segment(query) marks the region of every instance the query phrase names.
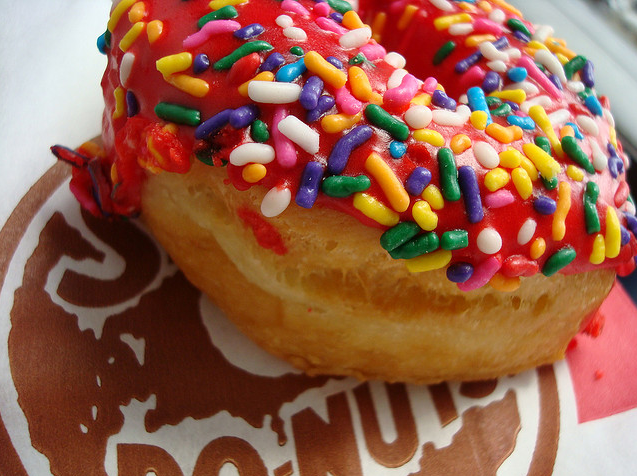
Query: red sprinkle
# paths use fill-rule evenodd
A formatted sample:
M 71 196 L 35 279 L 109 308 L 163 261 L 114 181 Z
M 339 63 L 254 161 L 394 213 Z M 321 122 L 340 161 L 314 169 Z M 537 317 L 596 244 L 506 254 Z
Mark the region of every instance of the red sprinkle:
M 522 255 L 514 255 L 509 257 L 504 261 L 500 272 L 506 277 L 510 278 L 522 276 L 527 277 L 535 275 L 540 270 L 537 261 L 529 259 Z
M 287 254 L 288 250 L 278 230 L 260 214 L 244 207 L 237 209 L 238 216 L 244 221 L 245 225 L 251 228 L 258 243 L 263 248 L 272 250 L 275 254 L 282 255 Z

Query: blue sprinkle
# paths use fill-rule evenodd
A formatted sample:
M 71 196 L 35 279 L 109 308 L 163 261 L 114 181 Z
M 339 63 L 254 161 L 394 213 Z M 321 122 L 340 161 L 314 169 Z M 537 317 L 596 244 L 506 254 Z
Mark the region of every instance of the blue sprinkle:
M 139 104 L 136 97 L 132 91 L 128 90 L 126 93 L 127 117 L 133 117 L 139 113 Z
M 234 110 L 230 115 L 228 121 L 230 125 L 236 129 L 240 129 L 244 128 L 248 126 L 258 118 L 260 114 L 259 108 L 254 104 L 247 104 L 249 105 L 242 106 Z
M 337 68 L 342 70 L 343 68 L 344 67 L 342 62 L 337 58 L 333 56 L 329 56 L 324 59 Z
M 303 57 L 297 61 L 293 63 L 288 64 L 282 67 L 278 71 L 275 76 L 276 80 L 280 82 L 291 82 L 293 81 L 307 71 Z
M 479 223 L 484 217 L 484 211 L 482 205 L 480 191 L 476 173 L 473 167 L 469 166 L 461 166 L 458 170 L 458 180 L 464 200 L 467 216 L 470 223 Z
M 544 196 L 540 196 L 534 200 L 533 205 L 537 212 L 543 215 L 551 215 L 555 213 L 557 205 L 555 201 L 548 197 Z
M 522 67 L 515 67 L 510 69 L 507 73 L 508 76 L 511 81 L 516 82 L 521 82 L 525 80 L 527 78 L 528 74 L 526 68 Z
M 323 165 L 318 162 L 311 161 L 306 164 L 301 179 L 295 198 L 295 202 L 300 206 L 304 208 L 311 208 L 314 204 L 317 198 L 324 171 Z
M 595 85 L 594 71 L 594 67 L 593 63 L 588 59 L 580 72 L 581 77 L 582 81 L 586 87 L 593 88 Z
M 599 116 L 603 116 L 603 110 L 601 105 L 599 101 L 595 95 L 592 94 L 585 98 L 585 105 L 589 110 L 593 114 Z
M 98 37 L 97 42 L 97 47 L 100 53 L 106 55 L 108 51 L 109 48 L 107 44 L 106 38 L 107 32 L 104 33 Z
M 334 12 L 329 15 L 331 19 L 338 23 L 342 23 L 343 18 L 343 14 L 342 14 L 338 12 Z
M 433 104 L 439 107 L 453 111 L 455 111 L 457 107 L 457 104 L 455 100 L 447 96 L 443 91 L 437 89 L 433 92 L 432 99 Z
M 405 188 L 410 195 L 414 196 L 419 196 L 430 182 L 432 177 L 431 172 L 427 168 L 418 166 L 412 172 L 407 179 L 405 183 Z
M 620 225 L 621 237 L 621 245 L 623 246 L 629 243 L 630 241 L 630 234 L 629 232 L 624 226 Z
M 482 88 L 485 94 L 489 94 L 499 88 L 501 83 L 501 77 L 497 72 L 493 71 L 489 71 L 485 76 L 482 84 Z
M 307 112 L 306 117 L 306 122 L 311 123 L 316 122 L 321 116 L 334 107 L 335 103 L 335 100 L 332 96 L 324 95 L 319 97 L 317 105 L 315 108 Z
M 345 167 L 353 150 L 368 141 L 373 135 L 373 129 L 366 125 L 362 125 L 356 127 L 339 139 L 332 150 L 328 159 L 328 171 L 334 175 L 339 175 Z
M 478 87 L 472 87 L 467 91 L 468 105 L 472 111 L 484 111 L 487 115 L 487 126 L 493 122 L 489 108 L 486 99 L 484 91 Z
M 507 123 L 511 125 L 517 126 L 523 129 L 527 130 L 531 130 L 535 129 L 536 125 L 532 118 L 527 116 L 523 116 L 509 115 L 507 118 Z
M 246 26 L 237 30 L 233 33 L 235 37 L 240 38 L 238 39 L 246 40 L 257 37 L 265 31 L 265 29 L 262 25 L 258 23 L 254 23 Z
M 574 131 L 576 139 L 582 140 L 584 139 L 584 135 L 581 132 L 579 128 L 575 123 L 571 122 L 567 122 L 566 125 L 568 125 L 572 127 Z
M 516 29 L 513 33 L 513 36 L 517 39 L 525 43 L 528 43 L 532 40 L 526 34 L 521 31 L 517 30 Z
M 556 74 L 552 74 L 550 75 L 549 76 L 549 80 L 561 91 L 563 91 L 563 87 L 562 83 L 559 78 Z
M 318 104 L 318 101 L 324 89 L 324 84 L 321 78 L 317 76 L 310 76 L 306 81 L 301 91 L 299 99 L 300 104 L 307 110 L 311 110 L 316 108 Z
M 473 266 L 471 264 L 464 262 L 461 262 L 450 265 L 447 269 L 446 274 L 449 281 L 456 283 L 463 283 L 470 279 L 473 274 L 474 270 Z
M 193 64 L 193 72 L 196 74 L 200 74 L 207 70 L 210 66 L 209 57 L 205 54 L 198 54 L 195 58 Z
M 624 212 L 624 216 L 625 216 L 628 227 L 633 235 L 637 238 L 637 217 L 627 212 Z
M 402 142 L 396 141 L 392 141 L 389 146 L 390 153 L 393 158 L 395 159 L 399 159 L 403 157 L 407 150 L 407 145 Z
M 217 132 L 227 124 L 228 124 L 230 116 L 234 109 L 227 109 L 218 113 L 210 118 L 199 125 L 195 131 L 195 138 L 199 140 L 207 139 L 208 138 Z
M 274 52 L 267 57 L 261 65 L 258 72 L 268 71 L 272 71 L 280 66 L 285 63 L 285 59 L 282 54 L 278 52 Z

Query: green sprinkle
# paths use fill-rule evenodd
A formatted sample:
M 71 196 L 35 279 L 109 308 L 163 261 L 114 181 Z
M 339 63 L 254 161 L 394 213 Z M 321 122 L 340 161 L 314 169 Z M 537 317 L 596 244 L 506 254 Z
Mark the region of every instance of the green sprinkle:
M 572 79 L 573 75 L 577 72 L 581 70 L 587 62 L 587 58 L 581 55 L 578 55 L 571 59 L 571 60 L 564 64 L 564 71 L 568 80 Z
M 358 53 L 357 55 L 350 59 L 348 63 L 351 65 L 356 65 L 361 64 L 366 62 L 367 60 L 366 56 L 362 53 Z
M 586 90 L 585 91 L 577 93 L 578 97 L 583 101 L 585 101 L 591 94 L 591 92 Z
M 490 109 L 496 107 L 500 106 L 503 102 L 501 99 L 494 96 L 487 96 L 486 99 L 487 104 Z
M 468 232 L 465 230 L 451 230 L 443 233 L 441 237 L 441 248 L 445 250 L 455 250 L 462 249 L 468 247 Z
M 201 115 L 200 111 L 182 106 L 164 102 L 159 102 L 154 109 L 156 115 L 160 118 L 170 122 L 192 126 L 198 126 L 201 122 Z
M 355 193 L 366 191 L 371 185 L 370 179 L 364 175 L 360 175 L 355 177 L 347 176 L 331 176 L 326 178 L 322 183 L 322 191 L 327 195 L 332 197 L 341 198 L 348 197 Z
M 500 106 L 490 111 L 491 115 L 500 116 L 507 116 L 512 113 L 512 109 L 510 105 L 507 103 L 502 103 Z
M 552 190 L 556 189 L 559 183 L 558 177 L 556 176 L 551 179 L 550 180 L 540 174 L 539 175 L 540 177 L 543 183 L 543 184 L 547 190 Z
M 213 149 L 206 149 L 200 150 L 195 152 L 195 156 L 198 160 L 206 165 L 211 166 L 216 166 L 213 157 L 214 152 Z M 220 160 L 222 168 L 227 165 L 228 161 L 223 159 Z
M 228 5 L 210 13 L 204 16 L 199 19 L 197 24 L 200 29 L 207 23 L 214 20 L 223 19 L 230 19 L 238 17 L 238 13 L 236 9 L 232 5 Z
M 257 119 L 252 123 L 251 128 L 251 136 L 254 141 L 262 143 L 267 141 L 270 137 L 270 134 L 268 130 L 267 124 L 262 121 Z
M 535 139 L 535 144 L 539 147 L 545 152 L 550 155 L 552 155 L 552 151 L 550 142 L 548 138 L 543 136 L 536 136 Z
M 439 248 L 439 237 L 433 232 L 428 232 L 419 235 L 397 248 L 389 252 L 390 256 L 395 259 L 411 259 L 434 251 Z
M 512 18 L 507 21 L 507 25 L 511 30 L 518 31 L 524 34 L 531 39 L 532 35 L 529 30 L 523 22 L 518 19 Z
M 350 3 L 346 1 L 342 0 L 327 0 L 327 2 L 330 6 L 333 9 L 338 12 L 342 14 L 344 14 L 349 11 L 353 10 L 353 9 Z
M 601 230 L 601 226 L 596 205 L 600 192 L 599 186 L 594 182 L 588 182 L 586 188 L 583 199 L 584 211 L 587 234 L 593 234 L 598 232 Z
M 270 43 L 260 40 L 250 42 L 246 43 L 241 46 L 228 55 L 214 63 L 213 68 L 218 71 L 230 69 L 236 61 L 255 52 L 272 50 L 274 48 Z
M 561 141 L 562 147 L 565 153 L 575 162 L 583 168 L 590 174 L 595 174 L 595 169 L 592 163 L 587 155 L 583 151 L 578 144 L 576 139 L 571 136 L 564 136 Z
M 421 230 L 420 226 L 414 222 L 406 221 L 400 223 L 384 232 L 381 236 L 380 241 L 381 246 L 387 251 L 392 251 L 406 243 L 415 237 Z
M 548 258 L 544 265 L 542 269 L 542 273 L 547 277 L 551 276 L 557 272 L 564 268 L 572 262 L 576 257 L 576 252 L 573 248 L 569 246 L 561 249 Z
M 305 54 L 303 49 L 299 46 L 295 46 L 289 49 L 290 53 L 296 56 L 302 57 Z
M 111 47 L 112 33 L 107 29 L 105 32 L 104 36 L 105 42 L 106 47 L 110 49 Z
M 409 136 L 409 128 L 405 123 L 391 115 L 380 106 L 373 104 L 369 104 L 365 109 L 365 116 L 372 124 L 385 130 L 391 134 L 396 139 L 400 141 L 406 141 Z
M 447 201 L 458 201 L 461 197 L 461 190 L 458 181 L 458 174 L 454 154 L 449 148 L 440 148 L 437 155 L 440 175 L 440 181 L 442 194 Z
M 449 41 L 443 45 L 435 54 L 433 58 L 433 64 L 438 65 L 442 63 L 456 48 L 456 43 L 453 41 Z

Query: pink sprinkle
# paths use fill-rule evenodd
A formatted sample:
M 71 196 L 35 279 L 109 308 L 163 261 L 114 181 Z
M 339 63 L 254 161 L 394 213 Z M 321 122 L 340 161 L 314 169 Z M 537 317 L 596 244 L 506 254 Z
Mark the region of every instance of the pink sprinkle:
M 501 25 L 491 20 L 480 18 L 473 21 L 474 33 L 488 33 L 497 36 L 501 35 L 503 33 L 503 29 Z
M 522 55 L 518 61 L 517 65 L 526 68 L 528 75 L 535 80 L 556 99 L 560 99 L 563 97 L 563 93 L 558 89 L 538 67 L 532 59 L 528 56 Z
M 316 24 L 322 29 L 328 31 L 333 32 L 339 35 L 342 35 L 348 31 L 330 18 L 322 17 L 316 18 Z
M 274 111 L 272 122 L 273 122 L 272 135 L 277 160 L 282 167 L 289 168 L 296 165 L 297 159 L 296 150 L 293 143 L 279 131 L 278 126 L 280 121 L 287 117 L 287 112 L 284 106 L 280 106 Z
M 233 32 L 241 28 L 241 24 L 232 20 L 214 20 L 216 21 L 211 21 L 205 24 L 200 31 L 189 36 L 183 41 L 183 48 L 188 49 L 195 48 L 203 44 L 213 36 L 222 33 Z
M 369 61 L 373 61 L 384 58 L 387 54 L 386 49 L 379 44 L 375 40 L 371 40 L 370 42 L 362 46 L 360 50 L 365 56 Z
M 513 194 L 509 191 L 505 189 L 501 189 L 497 191 L 489 194 L 485 196 L 485 203 L 488 208 L 501 208 L 510 204 L 515 201 Z
M 483 81 L 486 74 L 485 70 L 479 66 L 474 65 L 462 75 L 460 79 L 460 83 L 462 86 L 462 90 L 466 90 L 470 87 L 476 85 L 482 84 Z
M 399 86 L 388 90 L 384 94 L 384 102 L 389 107 L 397 107 L 404 106 L 412 100 L 418 90 L 419 86 L 418 80 L 412 74 L 406 74 L 403 78 Z
M 325 17 L 330 14 L 331 9 L 328 3 L 326 2 L 321 2 L 314 5 L 313 12 L 318 16 Z
M 309 17 L 310 15 L 308 10 L 299 3 L 293 0 L 284 0 L 281 4 L 282 9 L 286 11 L 296 13 L 305 17 Z
M 424 82 L 423 86 L 423 90 L 427 93 L 432 95 L 434 91 L 438 85 L 438 83 L 437 79 L 432 77 L 428 77 Z
M 466 282 L 457 284 L 458 288 L 462 291 L 466 292 L 474 290 L 486 285 L 499 270 L 501 267 L 501 263 L 499 259 L 494 256 L 491 256 L 475 268 L 472 276 Z
M 341 87 L 335 91 L 335 100 L 338 107 L 343 113 L 350 115 L 354 115 L 360 112 L 362 108 L 362 103 L 352 96 L 349 90 L 345 87 Z

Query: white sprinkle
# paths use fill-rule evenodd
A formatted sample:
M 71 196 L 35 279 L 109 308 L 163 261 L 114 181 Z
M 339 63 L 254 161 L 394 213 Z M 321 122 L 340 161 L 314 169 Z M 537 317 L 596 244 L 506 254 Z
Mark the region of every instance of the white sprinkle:
M 555 111 L 548 115 L 550 121 L 554 127 L 558 127 L 568 122 L 571 117 L 570 111 L 566 109 L 560 109 Z
M 93 420 L 96 420 L 98 412 L 98 407 L 95 405 L 93 405 L 91 409 L 92 413 L 92 416 Z
M 479 44 L 479 49 L 483 56 L 489 60 L 494 61 L 506 61 L 509 59 L 507 54 L 497 49 L 495 45 L 488 41 L 484 41 Z
M 296 27 L 287 27 L 282 31 L 287 38 L 298 41 L 303 41 L 307 40 L 307 33 L 303 29 Z
M 276 19 L 275 21 L 278 26 L 282 28 L 285 28 L 293 26 L 294 22 L 292 18 L 290 16 L 286 15 L 279 15 Z
M 548 37 L 552 37 L 554 33 L 554 28 L 549 25 L 537 25 L 534 34 L 532 35 L 532 39 L 541 43 L 544 44 Z
M 488 67 L 492 70 L 499 73 L 504 73 L 509 69 L 504 61 L 497 60 L 495 61 L 491 61 L 487 63 L 487 67 Z
M 409 73 L 406 70 L 401 68 L 402 69 L 397 69 L 393 72 L 388 80 L 387 85 L 387 89 L 392 89 L 400 86 L 404 77 Z
M 339 40 L 340 45 L 344 48 L 358 48 L 368 43 L 371 38 L 372 34 L 370 27 L 364 27 L 348 31 L 341 36 Z
M 431 122 L 433 117 L 431 109 L 429 107 L 422 105 L 415 105 L 410 107 L 407 111 L 404 116 L 405 121 L 411 128 L 416 129 L 426 128 Z
M 320 137 L 318 133 L 305 123 L 293 115 L 289 115 L 278 123 L 278 130 L 290 140 L 298 145 L 303 149 L 310 154 L 315 154 L 319 151 Z
M 530 242 L 534 235 L 536 231 L 537 225 L 536 221 L 529 217 L 525 222 L 520 229 L 518 233 L 517 240 L 519 245 L 524 245 Z
M 386 62 L 395 68 L 400 69 L 405 67 L 406 63 L 406 59 L 400 54 L 396 52 L 390 52 L 385 55 L 384 60 Z
M 568 82 L 564 70 L 563 66 L 554 54 L 547 50 L 542 49 L 538 49 L 535 53 L 535 60 L 543 65 L 552 73 L 557 75 L 559 79 L 563 84 Z
M 540 105 L 545 108 L 548 108 L 552 103 L 551 98 L 545 95 L 541 95 L 543 96 L 538 96 L 528 100 L 524 101 L 520 106 L 520 110 L 525 113 L 528 114 L 530 108 L 535 105 Z
M 503 51 L 506 53 L 509 59 L 509 61 L 516 60 L 520 58 L 522 54 L 520 50 L 517 48 L 509 48 Z
M 597 137 L 600 133 L 599 128 L 595 119 L 585 115 L 579 115 L 575 118 L 577 123 L 584 131 L 590 135 Z
M 526 93 L 527 97 L 535 95 L 539 93 L 539 88 L 534 84 L 528 81 L 521 81 L 523 82 L 512 83 L 504 87 L 503 90 L 514 90 L 521 89 Z
M 88 428 L 84 424 L 80 424 L 80 428 L 82 433 L 87 434 L 88 432 Z
M 449 33 L 454 36 L 469 35 L 474 31 L 474 26 L 470 23 L 457 23 L 450 26 L 448 30 Z
M 497 231 L 492 228 L 484 228 L 479 234 L 477 238 L 477 243 L 478 249 L 482 252 L 486 254 L 492 255 L 496 253 L 501 250 L 502 244 L 502 239 L 500 235 Z
M 502 24 L 505 20 L 506 19 L 506 15 L 503 10 L 499 9 L 493 9 L 489 15 L 489 19 L 494 22 Z
M 476 159 L 484 168 L 492 169 L 498 166 L 500 162 L 499 156 L 495 148 L 488 143 L 483 141 L 473 142 L 473 152 Z
M 612 127 L 615 127 L 615 122 L 614 117 L 610 111 L 611 110 L 605 109 L 604 110 L 604 117 L 609 125 Z
M 606 169 L 608 165 L 608 159 L 595 139 L 589 136 L 589 141 L 592 151 L 593 160 L 592 162 L 595 169 L 600 172 Z
M 621 208 L 628 213 L 632 215 L 635 215 L 637 210 L 636 209 L 634 204 L 628 200 L 625 201 Z
M 454 10 L 452 9 L 454 9 L 450 2 L 446 0 L 430 0 L 431 5 L 432 4 L 439 9 L 443 11 L 449 12 Z
M 273 147 L 267 144 L 255 143 L 246 143 L 237 147 L 230 153 L 229 158 L 230 163 L 236 166 L 241 166 L 250 163 L 266 164 L 272 162 L 275 157 L 275 151 Z
M 248 86 L 248 95 L 254 102 L 273 104 L 285 104 L 294 102 L 299 99 L 301 91 L 301 86 L 295 83 L 260 81 L 251 81 Z
M 444 126 L 456 126 L 456 127 L 464 125 L 469 119 L 471 115 L 471 110 L 467 105 L 461 104 L 455 112 L 449 110 L 439 109 L 432 111 L 433 120 L 436 124 Z
M 584 91 L 585 89 L 585 85 L 580 81 L 568 81 L 566 85 L 566 88 L 570 91 L 575 93 L 579 93 Z
M 275 186 L 267 192 L 262 201 L 261 206 L 261 212 L 266 217 L 274 217 L 280 215 L 289 205 L 291 201 L 291 192 L 289 188 L 279 188 Z
M 464 104 L 468 104 L 468 98 L 467 94 L 461 94 L 458 99 L 458 102 Z
M 122 58 L 119 72 L 121 85 L 126 88 L 127 86 L 128 80 L 132 71 L 133 66 L 136 58 L 134 54 L 130 52 L 126 52 Z

